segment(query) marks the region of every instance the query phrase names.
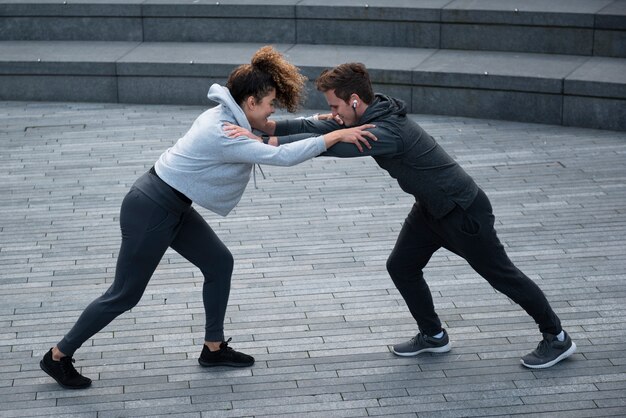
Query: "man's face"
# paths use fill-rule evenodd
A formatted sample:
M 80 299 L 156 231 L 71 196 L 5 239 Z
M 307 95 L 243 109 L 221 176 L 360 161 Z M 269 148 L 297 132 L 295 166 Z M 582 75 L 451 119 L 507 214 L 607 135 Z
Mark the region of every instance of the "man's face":
M 345 127 L 354 126 L 358 122 L 358 118 L 355 109 L 347 102 L 337 97 L 334 90 L 329 90 L 323 93 L 329 106 L 332 113 L 333 117 L 338 116 L 342 119 Z

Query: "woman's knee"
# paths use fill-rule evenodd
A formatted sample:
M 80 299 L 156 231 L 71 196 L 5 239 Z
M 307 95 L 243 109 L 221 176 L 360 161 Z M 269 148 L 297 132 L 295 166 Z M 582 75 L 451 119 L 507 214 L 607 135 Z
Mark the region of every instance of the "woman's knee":
M 232 273 L 232 271 L 234 267 L 234 258 L 231 252 L 226 248 L 224 248 L 220 255 L 219 262 L 221 265 L 221 269 L 230 273 Z
M 225 247 L 218 251 L 213 250 L 211 257 L 207 257 L 206 264 L 200 268 L 205 276 L 213 276 L 217 275 L 231 277 L 234 266 L 234 258 L 231 252 Z
M 138 293 L 127 291 L 123 291 L 115 293 L 105 294 L 98 301 L 98 303 L 101 307 L 102 311 L 119 315 L 135 307 L 139 302 L 143 294 L 142 292 Z

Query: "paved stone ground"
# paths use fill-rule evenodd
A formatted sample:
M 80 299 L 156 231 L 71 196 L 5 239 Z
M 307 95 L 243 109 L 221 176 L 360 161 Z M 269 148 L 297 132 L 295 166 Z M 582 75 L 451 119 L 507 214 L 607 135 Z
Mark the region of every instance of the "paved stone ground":
M 250 185 L 236 211 L 226 218 L 202 212 L 237 258 L 226 327 L 235 347 L 256 355 L 255 367 L 239 370 L 199 368 L 197 362 L 203 331 L 200 272 L 172 251 L 167 253 L 139 305 L 112 323 L 76 353 L 76 365 L 95 381 L 91 390 L 63 391 L 38 368 L 39 358 L 67 331 L 86 304 L 110 286 L 119 242 L 118 215 L 120 203 L 130 184 L 155 161 L 158 155 L 186 130 L 201 107 L 0 102 L 0 416 L 66 416 L 104 417 L 173 415 L 194 417 L 233 416 L 499 416 L 522 415 L 560 417 L 626 415 L 626 133 L 437 116 L 414 116 L 471 173 L 491 197 L 497 218 L 497 229 L 513 260 L 542 287 L 580 349 L 571 359 L 545 371 L 529 371 L 519 364 L 519 356 L 534 348 L 540 337 L 533 322 L 516 306 L 489 286 L 460 259 L 442 250 L 434 256 L 426 272 L 440 314 L 451 336 L 453 349 L 449 354 L 405 359 L 392 356 L 389 345 L 412 336 L 417 329 L 385 270 L 385 261 L 412 201 L 370 158 L 346 160 L 319 158 L 291 168 L 264 167 L 267 179 L 257 178 L 259 189 Z

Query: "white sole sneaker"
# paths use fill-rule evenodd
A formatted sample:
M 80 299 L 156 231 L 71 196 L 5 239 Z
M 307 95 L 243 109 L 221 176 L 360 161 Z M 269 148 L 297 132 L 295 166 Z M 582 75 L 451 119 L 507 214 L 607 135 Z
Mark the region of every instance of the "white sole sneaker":
M 404 357 L 409 357 L 416 356 L 422 353 L 428 352 L 437 353 L 443 353 L 448 352 L 452 349 L 450 343 L 440 347 L 429 347 L 425 348 L 412 352 L 398 352 L 392 347 L 391 351 L 396 355 Z
M 543 364 L 535 365 L 525 363 L 523 359 L 520 359 L 521 364 L 527 368 L 538 369 L 548 368 L 569 357 L 575 353 L 577 346 L 573 341 L 571 347 L 556 358 L 549 362 Z

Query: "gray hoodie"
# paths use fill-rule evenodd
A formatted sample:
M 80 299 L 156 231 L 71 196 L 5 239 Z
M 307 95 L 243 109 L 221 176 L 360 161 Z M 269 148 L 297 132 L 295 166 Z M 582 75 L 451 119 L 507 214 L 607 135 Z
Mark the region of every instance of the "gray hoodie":
M 252 130 L 242 108 L 235 102 L 228 89 L 217 84 L 212 84 L 207 98 L 220 104 L 204 112 L 195 121 L 189 131 L 170 148 L 163 153 L 155 164 L 155 170 L 161 179 L 199 205 L 225 217 L 237 205 L 249 181 L 254 163 L 283 166 L 292 166 L 312 158 L 326 151 L 325 143 L 322 136 L 317 136 L 280 147 L 274 147 L 246 137 L 229 138 L 223 130 L 224 123 L 228 122 Z

